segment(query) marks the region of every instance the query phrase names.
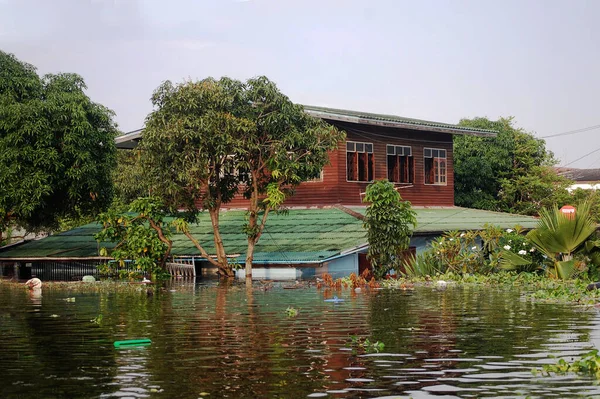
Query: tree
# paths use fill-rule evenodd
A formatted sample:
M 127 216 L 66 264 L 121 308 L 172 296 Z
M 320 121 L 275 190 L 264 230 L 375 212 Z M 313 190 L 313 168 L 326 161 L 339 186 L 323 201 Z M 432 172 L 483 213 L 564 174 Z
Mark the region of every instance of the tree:
M 116 242 L 116 246 L 110 251 L 110 255 L 117 261 L 117 270 L 127 271 L 126 262 L 131 260 L 134 273 L 148 273 L 154 278 L 157 274 L 166 273 L 166 262 L 172 249 L 171 228 L 165 220 L 165 211 L 160 199 L 149 197 L 138 199 L 132 202 L 127 212 L 122 212 L 112 209 L 99 215 L 98 220 L 102 225 L 102 230 L 94 236 L 99 242 L 106 241 Z M 100 249 L 101 256 L 108 256 L 109 250 L 104 247 Z
M 156 109 L 148 116 L 140 148 L 146 166 L 142 168 L 152 181 L 151 191 L 165 200 L 173 210 L 184 205 L 192 215 L 200 208 L 209 212 L 213 229 L 217 260 L 212 259 L 199 242 L 191 235 L 184 219 L 176 223 L 178 229 L 188 236 L 203 256 L 228 277 L 234 273 L 228 262 L 219 228 L 219 212 L 222 206 L 232 200 L 236 194 L 241 193 L 250 200 L 247 223 L 244 228 L 248 238 L 248 248 L 246 258 L 246 275 L 251 278 L 254 249 L 262 234 L 270 211 L 279 210 L 285 199 L 291 195 L 295 186 L 306 180 L 319 175 L 323 166 L 329 161 L 328 154 L 344 136 L 333 127 L 304 113 L 302 106 L 294 104 L 278 90 L 275 84 L 262 76 L 245 83 L 227 78 L 216 80 L 210 78 L 197 82 L 189 82 L 176 86 L 167 81 L 157 89 L 152 99 Z
M 140 147 L 141 157 L 153 195 L 160 197 L 173 212 L 184 206 L 190 216 L 187 220 L 181 219 L 176 227 L 186 235 L 209 262 L 217 267 L 222 275 L 233 276 L 233 271 L 228 262 L 219 228 L 219 212 L 223 204 L 231 201 L 238 189 L 239 175 L 231 172 L 235 169 L 234 154 L 239 153 L 244 142 L 244 135 L 254 129 L 252 122 L 240 116 L 238 110 L 243 107 L 242 83 L 226 78 L 218 80 L 208 78 L 198 82 L 185 82 L 175 86 L 167 80 L 151 96 L 155 110 L 147 117 Z M 216 260 L 208 254 L 202 245 L 191 235 L 187 224 L 201 209 L 209 212 L 213 229 Z
M 370 184 L 366 190 L 364 201 L 370 203 L 367 208 L 364 226 L 367 230 L 367 237 L 369 245 L 367 256 L 377 277 L 383 277 L 390 269 L 399 270 L 402 264 L 401 252 L 408 248 L 412 231 L 417 226 L 416 213 L 412 210 L 410 202 L 404 201 L 392 183 L 386 180 L 381 180 Z
M 329 162 L 328 152 L 334 150 L 340 141 L 344 139 L 344 134 L 322 120 L 311 117 L 305 113 L 302 106 L 294 104 L 270 81 L 265 76 L 248 80 L 244 86 L 242 106 L 239 110 L 241 116 L 252 122 L 253 126 L 244 136 L 244 142 L 235 156 L 236 170 L 245 172 L 247 180 L 243 186 L 243 193 L 250 201 L 248 208 L 248 221 L 244 228 L 248 243 L 245 262 L 246 278 L 251 278 L 254 250 L 264 230 L 270 211 L 279 209 L 287 198 L 293 194 L 294 188 L 304 181 L 319 177 L 323 167 Z
M 0 242 L 3 232 L 13 225 L 19 225 L 31 230 L 51 230 L 57 227 L 59 219 L 97 214 L 111 203 L 113 191 L 111 173 L 115 160 L 115 148 L 114 139 L 118 133 L 112 111 L 99 104 L 92 102 L 84 91 L 86 87 L 82 78 L 75 74 L 46 75 L 42 79 L 38 76 L 34 67 L 20 61 L 12 55 L 0 51 L 0 155 Z
M 497 121 L 491 121 L 485 118 L 477 118 L 470 120 L 462 119 L 459 125 L 471 127 L 495 130 L 499 133 L 495 138 L 472 136 L 456 136 L 454 142 L 455 202 L 460 206 L 527 214 L 536 214 L 543 207 L 559 203 L 564 198 L 569 181 L 558 175 L 552 168 L 556 161 L 552 153 L 545 148 L 545 142 L 519 128 L 513 127 L 513 118 L 502 118 Z

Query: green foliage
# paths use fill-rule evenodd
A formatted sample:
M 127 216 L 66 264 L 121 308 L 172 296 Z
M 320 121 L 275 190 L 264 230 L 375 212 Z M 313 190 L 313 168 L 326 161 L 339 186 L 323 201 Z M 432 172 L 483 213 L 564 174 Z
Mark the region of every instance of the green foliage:
M 515 270 L 521 272 L 532 272 L 544 269 L 545 263 L 545 259 L 543 255 L 525 235 L 520 227 L 517 226 L 513 229 L 508 229 L 498 238 L 498 259 L 500 268 L 507 270 Z
M 155 275 L 163 271 L 166 260 L 170 253 L 171 243 L 170 239 L 171 231 L 164 219 L 165 214 L 160 200 L 153 198 L 140 198 L 132 203 L 129 209 L 129 213 L 124 213 L 112 210 L 99 215 L 99 222 L 103 225 L 103 229 L 94 236 L 100 242 L 104 241 L 117 242 L 116 246 L 110 251 L 104 247 L 100 249 L 100 255 L 105 257 L 109 255 L 115 259 L 119 276 L 122 277 L 143 274 Z
M 114 203 L 113 206 L 126 206 L 138 198 L 150 195 L 150 183 L 146 177 L 146 166 L 140 161 L 141 157 L 141 153 L 139 149 L 129 150 L 123 150 L 121 149 L 117 151 L 117 165 L 113 172 L 113 179 L 115 191 Z
M 240 176 L 235 173 L 234 155 L 239 152 L 244 144 L 245 138 L 254 127 L 251 121 L 238 114 L 237 110 L 243 105 L 244 99 L 241 95 L 241 82 L 225 78 L 218 80 L 209 78 L 196 82 L 189 81 L 175 86 L 168 80 L 157 88 L 152 97 L 154 111 L 148 115 L 140 146 L 141 160 L 153 193 L 162 198 L 167 206 L 174 210 L 182 206 L 195 213 L 199 204 L 205 209 L 219 209 L 222 204 L 229 202 L 237 191 Z
M 528 272 L 542 269 L 545 261 L 542 255 L 523 234 L 523 230 L 518 226 L 504 230 L 494 226 L 486 225 L 486 230 L 461 232 L 455 231 L 447 232 L 431 241 L 426 251 L 404 262 L 405 274 L 410 277 L 423 277 L 446 273 L 467 274 L 480 273 L 487 274 L 501 269 Z
M 248 262 L 252 261 L 253 248 L 260 238 L 270 210 L 279 210 L 297 184 L 319 175 L 323 166 L 329 161 L 328 152 L 335 148 L 344 135 L 321 120 L 310 117 L 303 110 L 302 106 L 294 104 L 266 77 L 257 77 L 244 82 L 225 78 L 218 80 L 210 78 L 197 82 L 186 82 L 175 86 L 167 81 L 156 90 L 152 98 L 155 110 L 148 116 L 140 147 L 140 160 L 128 165 L 129 160 L 123 159 L 123 168 L 116 175 L 120 195 L 126 198 L 143 190 L 148 190 L 162 198 L 171 211 L 183 206 L 193 213 L 197 211 L 198 206 L 211 212 L 218 262 L 220 267 L 229 269 L 218 227 L 218 212 L 222 205 L 230 201 L 239 190 L 250 202 L 247 225 L 242 228 L 248 237 Z M 131 176 L 144 176 L 145 182 L 128 187 L 120 183 L 129 180 Z
M 593 376 L 597 379 L 600 379 L 600 356 L 597 349 L 595 349 L 583 355 L 581 359 L 569 363 L 563 359 L 559 359 L 558 363 L 549 365 L 543 365 L 543 371 L 550 375 L 551 373 L 560 374 L 565 374 L 570 372 L 584 374 Z M 538 371 L 535 369 L 534 373 Z
M 544 208 L 540 212 L 540 220 L 536 229 L 528 233 L 527 237 L 535 246 L 540 251 L 552 262 L 554 267 L 549 271 L 556 276 L 565 279 L 571 277 L 575 270 L 575 261 L 573 258 L 573 253 L 582 247 L 585 242 L 594 232 L 596 228 L 595 223 L 590 215 L 590 203 L 584 202 L 576 207 L 577 210 L 574 217 L 570 217 L 564 214 L 556 207 L 549 209 Z
M 369 247 L 367 255 L 376 276 L 381 277 L 391 269 L 400 270 L 402 263 L 401 252 L 408 248 L 412 231 L 417 225 L 416 214 L 412 209 L 409 201 L 402 201 L 401 195 L 395 189 L 394 184 L 386 180 L 380 180 L 367 186 L 364 202 L 368 203 L 364 225 L 367 230 L 367 236 Z
M 350 335 L 350 342 L 346 345 L 356 349 L 354 350 L 358 349 L 366 353 L 378 353 L 384 350 L 385 346 L 384 342 L 376 341 L 372 341 L 368 338 L 359 337 L 355 335 Z
M 299 312 L 298 310 L 292 307 L 287 307 L 289 308 L 286 308 L 285 312 L 288 317 L 292 318 L 297 316 Z
M 34 67 L 20 61 L 11 55 L 0 51 L 0 155 L 0 236 L 10 225 L 20 225 L 31 231 L 57 229 L 60 218 L 78 218 L 96 214 L 106 209 L 112 200 L 113 190 L 111 172 L 115 162 L 115 146 L 114 139 L 117 134 L 112 111 L 99 104 L 92 102 L 85 92 L 86 87 L 82 78 L 74 74 L 47 75 L 40 79 Z
M 329 154 L 345 136 L 335 128 L 320 119 L 314 118 L 305 113 L 303 107 L 294 103 L 277 88 L 276 84 L 265 77 L 261 76 L 236 85 L 242 100 L 235 114 L 251 122 L 252 128 L 247 131 L 234 157 L 235 171 L 246 171 L 246 180 L 242 188 L 243 195 L 251 200 L 248 209 L 248 221 L 242 230 L 247 234 L 248 246 L 246 257 L 246 274 L 250 276 L 254 247 L 262 235 L 270 210 L 279 211 L 287 198 L 293 194 L 294 188 L 303 182 L 319 176 L 323 167 L 329 163 Z
M 566 188 L 571 182 L 560 176 L 551 168 L 556 162 L 552 153 L 545 148 L 545 142 L 519 128 L 513 127 L 513 118 L 502 118 L 497 121 L 491 121 L 486 118 L 462 119 L 459 125 L 495 130 L 499 133 L 496 138 L 469 136 L 455 136 L 454 143 L 455 203 L 460 206 L 533 215 L 537 214 L 542 207 L 556 205 L 563 205 L 569 198 Z

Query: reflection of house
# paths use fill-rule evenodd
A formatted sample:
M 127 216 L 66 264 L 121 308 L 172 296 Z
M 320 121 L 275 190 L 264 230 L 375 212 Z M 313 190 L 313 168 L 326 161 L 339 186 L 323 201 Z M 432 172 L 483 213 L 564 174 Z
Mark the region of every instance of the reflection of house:
M 565 177 L 570 180 L 574 182 L 568 189 L 570 191 L 576 190 L 577 188 L 586 189 L 600 189 L 600 169 L 587 169 L 565 168 L 556 168 L 558 174 Z
M 338 204 L 349 205 L 361 205 L 361 195 L 365 190 L 368 183 L 374 180 L 386 178 L 396 184 L 401 191 L 402 197 L 418 206 L 454 206 L 453 168 L 452 157 L 453 144 L 452 137 L 456 135 L 496 136 L 496 132 L 492 131 L 393 116 L 309 106 L 305 106 L 305 111 L 312 116 L 323 119 L 347 133 L 346 141 L 330 154 L 330 165 L 325 166 L 320 178 L 301 184 L 297 189 L 294 196 L 286 201 L 287 206 L 321 206 Z M 142 136 L 142 130 L 119 136 L 116 141 L 119 148 L 133 148 Z M 244 206 L 246 201 L 240 197 L 225 206 L 232 208 Z

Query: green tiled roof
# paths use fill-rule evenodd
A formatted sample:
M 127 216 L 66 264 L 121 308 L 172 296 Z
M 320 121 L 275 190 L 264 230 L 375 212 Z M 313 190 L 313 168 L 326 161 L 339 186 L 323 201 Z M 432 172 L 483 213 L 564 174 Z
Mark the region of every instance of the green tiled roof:
M 336 208 L 322 209 L 292 209 L 286 214 L 270 215 L 266 228 L 255 250 L 255 263 L 286 262 L 319 262 L 344 252 L 366 244 L 365 232 L 362 226 L 362 221 Z M 418 224 L 414 235 L 434 234 L 452 230 L 480 230 L 487 224 L 507 228 L 519 225 L 525 228 L 535 228 L 537 220 L 531 217 L 463 208 L 453 207 L 451 208 L 416 208 Z M 101 229 L 98 224 L 92 223 L 64 233 L 5 249 L 0 251 L 0 259 L 44 257 L 53 258 L 84 257 L 97 257 L 100 246 L 92 236 Z M 240 227 L 244 224 L 245 211 L 224 211 L 220 217 L 221 232 L 227 253 L 234 256 L 237 262 L 244 262 L 247 240 Z M 210 254 L 214 254 L 212 230 L 208 214 L 202 214 L 198 224 L 191 226 L 191 232 Z M 198 255 L 198 251 L 183 234 L 176 234 L 172 237 L 173 243 L 173 255 Z M 357 207 L 351 209 L 364 214 L 365 207 Z M 109 243 L 101 243 L 110 249 L 115 244 Z
M 319 118 L 343 121 L 354 121 L 350 118 L 357 118 L 359 123 L 384 124 L 388 123 L 402 125 L 398 127 L 421 129 L 428 128 L 454 134 L 470 134 L 488 136 L 496 136 L 498 132 L 491 130 L 481 129 L 431 121 L 409 118 L 393 115 L 369 113 L 365 112 L 323 107 L 304 105 L 305 111 L 311 115 Z
M 286 214 L 271 214 L 263 234 L 255 249 L 255 263 L 282 262 L 319 262 L 345 251 L 366 244 L 365 233 L 361 221 L 339 210 L 331 209 L 313 209 L 291 210 Z M 98 257 L 100 245 L 111 249 L 114 244 L 106 243 L 98 244 L 92 236 L 101 229 L 98 224 L 92 223 L 70 231 L 0 251 L 0 258 L 63 257 Z M 244 262 L 247 245 L 246 237 L 241 228 L 245 222 L 245 211 L 224 211 L 220 216 L 220 228 L 227 254 L 238 255 L 235 261 Z M 205 213 L 199 217 L 199 223 L 190 225 L 192 235 L 197 239 L 209 254 L 215 254 L 212 230 L 209 215 Z M 172 236 L 173 244 L 172 254 L 177 256 L 198 255 L 198 251 L 184 234 L 176 234 Z

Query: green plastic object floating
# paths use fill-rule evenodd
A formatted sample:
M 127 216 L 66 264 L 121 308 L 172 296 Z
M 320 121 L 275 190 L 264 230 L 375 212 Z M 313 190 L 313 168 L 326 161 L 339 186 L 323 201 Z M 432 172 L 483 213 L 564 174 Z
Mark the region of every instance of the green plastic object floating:
M 137 346 L 141 346 L 150 345 L 152 341 L 149 339 L 136 339 L 132 340 L 128 340 L 116 341 L 114 342 L 114 346 L 115 348 L 119 348 Z

